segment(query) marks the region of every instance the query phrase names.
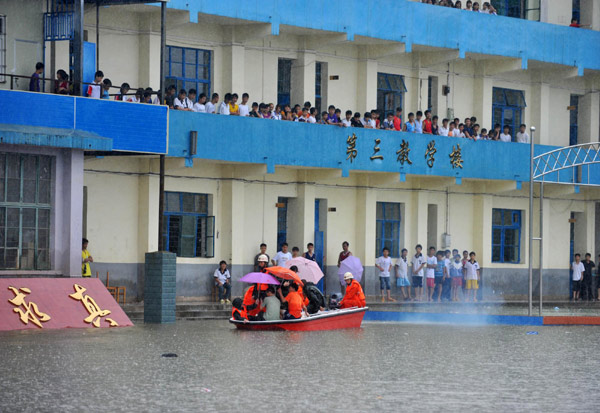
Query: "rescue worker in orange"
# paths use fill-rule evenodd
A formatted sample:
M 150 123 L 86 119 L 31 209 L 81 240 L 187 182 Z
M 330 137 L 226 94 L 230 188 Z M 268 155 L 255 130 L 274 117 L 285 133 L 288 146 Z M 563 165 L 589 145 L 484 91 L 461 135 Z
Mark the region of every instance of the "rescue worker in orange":
M 259 289 L 262 291 L 266 291 L 268 287 L 267 283 L 258 285 L 256 284 L 248 288 L 244 296 L 243 300 L 243 304 L 248 316 L 249 320 L 254 321 L 259 321 L 263 319 L 261 310 Z M 261 272 L 265 272 L 265 270 L 268 264 L 268 257 L 262 253 L 258 258 L 258 265 Z M 258 290 L 257 286 L 260 287 Z
M 282 302 L 288 302 L 288 310 L 284 313 L 283 318 L 285 320 L 296 319 L 300 319 L 302 316 L 302 312 L 307 310 L 305 306 L 304 307 L 303 299 L 298 292 L 298 286 L 296 283 L 292 282 L 289 287 L 289 291 L 286 297 L 284 297 L 281 291 L 281 288 L 278 289 L 278 293 Z
M 247 313 L 244 307 L 240 298 L 236 298 L 233 300 L 232 307 L 232 318 L 235 320 L 242 321 L 246 324 L 248 322 Z
M 366 301 L 364 293 L 361 286 L 354 278 L 352 273 L 346 272 L 344 275 L 344 279 L 346 283 L 346 293 L 340 303 L 340 308 L 361 307 L 366 307 Z

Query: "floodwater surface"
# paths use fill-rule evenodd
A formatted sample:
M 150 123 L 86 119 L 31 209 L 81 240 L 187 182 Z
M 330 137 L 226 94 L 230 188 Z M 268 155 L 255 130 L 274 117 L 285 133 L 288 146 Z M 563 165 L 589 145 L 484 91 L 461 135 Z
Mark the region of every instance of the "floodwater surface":
M 275 412 L 310 411 L 361 412 L 368 411 L 558 411 L 598 411 L 600 367 L 598 352 L 599 327 L 462 326 L 367 323 L 360 329 L 318 332 L 261 332 L 237 331 L 226 321 L 181 321 L 171 325 L 141 325 L 129 328 L 93 330 L 32 331 L 0 333 L 0 411 L 84 411 L 103 412 L 126 411 L 271 411 Z M 161 357 L 166 353 L 176 353 L 178 357 Z

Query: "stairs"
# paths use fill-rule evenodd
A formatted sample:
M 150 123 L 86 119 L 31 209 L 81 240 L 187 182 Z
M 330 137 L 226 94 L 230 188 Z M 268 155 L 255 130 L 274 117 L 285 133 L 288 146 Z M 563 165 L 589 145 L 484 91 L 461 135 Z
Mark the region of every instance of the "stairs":
M 231 317 L 231 305 L 206 302 L 193 303 L 186 302 L 184 303 L 176 303 L 176 320 L 197 320 L 218 319 L 225 320 Z M 123 309 L 130 319 L 134 324 L 143 323 L 144 319 L 144 307 L 143 303 L 137 303 L 133 304 L 127 304 L 123 306 Z

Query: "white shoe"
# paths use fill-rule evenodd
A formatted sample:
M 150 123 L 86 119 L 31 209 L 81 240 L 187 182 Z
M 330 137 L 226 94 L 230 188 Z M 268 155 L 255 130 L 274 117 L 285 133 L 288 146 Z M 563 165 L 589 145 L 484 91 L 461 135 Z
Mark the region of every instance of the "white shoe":
M 227 304 L 231 304 L 231 301 L 228 299 L 226 299 L 225 302 Z
M 222 298 L 220 301 L 220 304 L 224 304 L 225 302 L 224 298 L 223 300 Z

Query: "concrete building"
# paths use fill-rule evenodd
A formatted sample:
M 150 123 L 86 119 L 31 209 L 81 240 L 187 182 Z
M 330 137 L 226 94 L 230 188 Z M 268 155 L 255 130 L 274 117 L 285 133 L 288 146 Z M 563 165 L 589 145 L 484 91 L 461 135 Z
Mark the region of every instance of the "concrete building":
M 222 258 L 231 263 L 235 280 L 250 271 L 260 243 L 265 242 L 272 257 L 283 240 L 303 250 L 312 241 L 327 275 L 325 285 L 328 292 L 338 291 L 337 258 L 344 240 L 364 264 L 366 293 L 375 294 L 380 286 L 373 262 L 383 246 L 391 247 L 394 258 L 404 246 L 411 254 L 416 244 L 477 252 L 482 269 L 485 297 L 523 296 L 527 293 L 528 201 L 529 145 L 464 139 L 175 111 L 156 106 L 24 93 L 30 81 L 5 77 L 0 96 L 4 108 L 16 100 L 24 103 L 0 114 L 7 131 L 23 134 L 22 128 L 35 128 L 37 135 L 52 135 L 51 127 L 80 132 L 84 143 L 58 150 L 59 143 L 41 139 L 36 144 L 22 136 L 1 145 L 0 152 L 47 153 L 56 165 L 72 162 L 70 189 L 61 188 L 57 170 L 52 179 L 54 194 L 53 213 L 73 225 L 66 245 L 59 217 L 52 220 L 49 269 L 59 275 L 77 275 L 79 233 L 88 238 L 95 261 L 92 271 L 109 272 L 114 283 L 127 286 L 131 298 L 141 298 L 145 252 L 157 250 L 160 231 L 169 250 L 177 253 L 177 295 L 182 296 L 209 296 L 213 272 Z M 494 1 L 499 12 L 525 18 L 495 16 L 401 0 L 389 2 L 360 2 L 281 4 L 268 8 L 255 1 L 232 4 L 171 0 L 167 16 L 167 84 L 208 94 L 249 93 L 251 102 L 303 104 L 306 100 L 324 111 L 329 105 L 362 113 L 374 109 L 384 115 L 402 106 L 404 122 L 408 113 L 429 109 L 441 119 L 475 117 L 482 128 L 509 124 L 513 137 L 520 123 L 535 127 L 536 154 L 560 147 L 600 140 L 600 0 L 528 1 L 528 7 L 509 8 L 509 1 Z M 115 85 L 160 88 L 160 9 L 154 5 L 86 6 L 84 27 L 87 37 L 84 55 L 87 78 L 98 66 Z M 582 184 L 600 182 L 600 170 L 593 165 L 554 179 L 582 185 L 545 184 L 544 215 L 545 295 L 569 295 L 569 263 L 573 252 L 599 253 L 598 190 Z M 27 7 L 0 0 L 4 34 L 4 73 L 29 76 L 40 59 L 55 70 L 69 68 L 69 41 L 44 41 L 42 15 L 48 11 L 46 2 L 27 0 Z M 166 152 L 165 227 L 158 231 L 158 157 Z M 567 27 L 575 14 L 586 28 Z M 449 161 L 459 147 L 462 167 Z M 59 198 L 71 202 L 71 210 L 62 209 Z M 241 294 L 242 286 L 234 282 L 234 294 Z M 35 118 L 21 108 L 35 108 Z M 534 234 L 540 231 L 534 215 Z

